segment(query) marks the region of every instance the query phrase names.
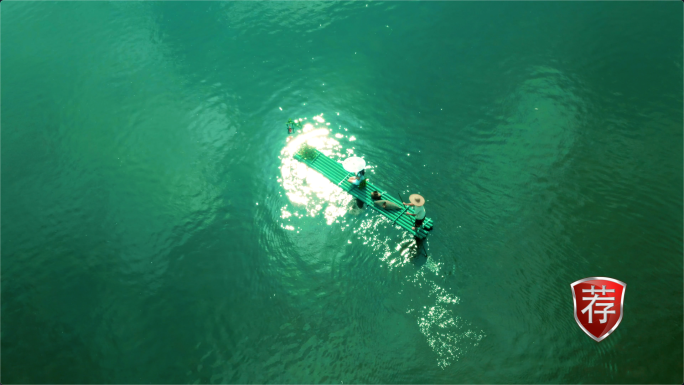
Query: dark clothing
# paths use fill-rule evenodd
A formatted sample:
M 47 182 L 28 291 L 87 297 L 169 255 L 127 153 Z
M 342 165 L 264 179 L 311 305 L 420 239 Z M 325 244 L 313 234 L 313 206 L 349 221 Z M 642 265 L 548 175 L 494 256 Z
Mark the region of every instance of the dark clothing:
M 358 172 L 355 177 L 356 179 L 352 182 L 352 185 L 359 187 L 361 184 L 365 179 L 364 175 L 366 171 L 362 170 Z M 364 186 L 362 187 L 365 187 L 365 183 Z
M 421 219 L 415 219 L 415 226 L 417 230 L 420 226 L 422 226 L 423 223 L 425 218 Z

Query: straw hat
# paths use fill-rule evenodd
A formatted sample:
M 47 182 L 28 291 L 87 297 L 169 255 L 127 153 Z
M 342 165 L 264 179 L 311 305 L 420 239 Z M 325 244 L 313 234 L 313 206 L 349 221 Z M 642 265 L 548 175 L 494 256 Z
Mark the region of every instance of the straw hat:
M 421 195 L 417 194 L 413 194 L 409 196 L 409 198 L 410 202 L 414 204 L 416 206 L 423 206 L 425 202 L 425 200 Z

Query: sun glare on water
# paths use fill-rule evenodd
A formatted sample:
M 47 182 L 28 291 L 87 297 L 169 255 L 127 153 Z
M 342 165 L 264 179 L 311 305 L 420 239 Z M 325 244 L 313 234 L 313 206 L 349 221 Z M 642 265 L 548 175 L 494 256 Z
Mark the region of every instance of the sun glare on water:
M 314 147 L 327 156 L 337 159 L 342 157 L 351 156 L 351 154 L 340 154 L 341 146 L 337 140 L 329 137 L 331 130 L 327 128 L 320 128 L 311 123 L 306 123 L 295 137 L 289 138 L 287 145 L 281 150 L 281 176 L 279 180 L 283 187 L 289 199 L 298 211 L 312 217 L 323 211 L 327 224 L 331 224 L 338 218 L 344 215 L 347 210 L 346 206 L 350 199 L 349 195 L 322 175 L 305 164 L 294 159 L 293 156 L 305 142 Z M 291 220 L 293 216 L 287 208 L 283 208 L 281 218 L 285 220 Z M 321 116 L 317 116 L 312 119 L 318 123 L 325 123 Z M 287 229 L 293 228 L 287 225 Z

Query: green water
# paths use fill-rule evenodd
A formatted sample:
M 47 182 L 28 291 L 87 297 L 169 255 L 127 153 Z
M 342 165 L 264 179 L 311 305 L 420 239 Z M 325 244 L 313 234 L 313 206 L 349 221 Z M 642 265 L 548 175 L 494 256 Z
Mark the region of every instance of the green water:
M 263 2 L 3 2 L 1 6 L 2 341 L 1 383 L 682 383 L 683 298 L 682 2 Z M 367 159 L 369 179 L 395 195 L 423 194 L 436 225 L 423 253 L 409 236 L 372 211 L 353 210 L 351 197 L 289 157 L 296 140 L 307 140 L 337 160 L 353 154 Z M 627 283 L 623 320 L 615 332 L 599 344 L 584 334 L 574 320 L 570 283 L 591 276 L 607 276 Z M 284 123 L 290 118 L 306 118 L 307 127 L 289 142 Z

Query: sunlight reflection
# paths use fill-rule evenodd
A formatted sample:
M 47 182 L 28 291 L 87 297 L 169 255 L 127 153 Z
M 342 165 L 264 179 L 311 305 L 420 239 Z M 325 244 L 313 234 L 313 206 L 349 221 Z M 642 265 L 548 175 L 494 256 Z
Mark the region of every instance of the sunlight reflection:
M 423 270 L 415 276 L 413 282 L 420 287 L 426 286 L 435 302 L 433 306 L 424 306 L 420 309 L 409 309 L 408 313 L 413 313 L 418 317 L 417 322 L 420 330 L 425 336 L 429 345 L 439 356 L 437 362 L 438 366 L 444 368 L 460 358 L 470 349 L 477 346 L 486 335 L 471 324 L 457 315 L 455 305 L 460 304 L 460 299 L 437 284 L 435 278 L 440 276 L 440 264 L 429 258 L 427 264 L 428 270 Z
M 351 199 L 349 195 L 318 172 L 313 170 L 304 164 L 294 159 L 293 156 L 304 143 L 311 145 L 326 155 L 335 158 L 345 157 L 340 151 L 342 147 L 338 141 L 327 136 L 332 132 L 327 128 L 319 128 L 310 123 L 306 123 L 298 133 L 296 137 L 288 138 L 288 142 L 281 152 L 281 176 L 279 180 L 292 204 L 296 206 L 302 206 L 308 216 L 315 216 L 322 211 L 329 226 L 348 211 L 347 204 Z M 281 211 L 281 219 L 291 221 L 291 213 L 284 207 Z M 321 114 L 312 118 L 318 123 L 325 122 Z M 346 155 L 351 156 L 354 152 L 348 150 Z

